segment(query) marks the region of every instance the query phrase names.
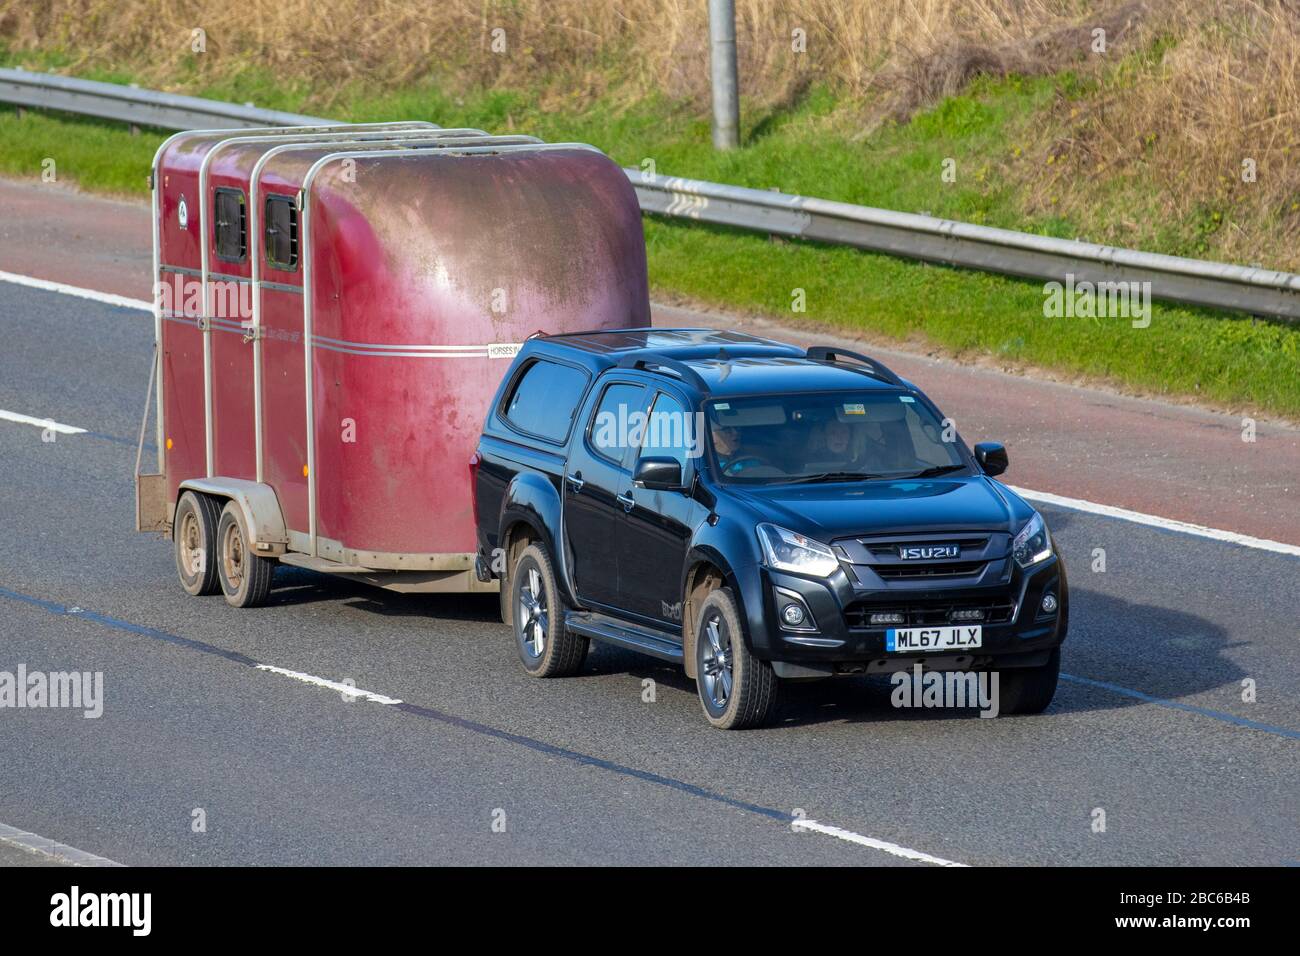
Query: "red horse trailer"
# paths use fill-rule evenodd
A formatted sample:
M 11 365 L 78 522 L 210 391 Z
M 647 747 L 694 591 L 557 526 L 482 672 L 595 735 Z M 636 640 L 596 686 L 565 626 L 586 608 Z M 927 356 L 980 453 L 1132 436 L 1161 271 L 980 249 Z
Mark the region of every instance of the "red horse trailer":
M 265 600 L 276 561 L 346 575 L 402 591 L 495 591 L 476 574 L 471 462 L 486 408 L 519 346 L 528 336 L 650 324 L 644 241 L 636 196 L 622 169 L 591 146 L 411 123 L 180 132 L 161 145 L 153 166 L 156 351 L 151 393 L 158 451 L 157 472 L 137 475 L 137 529 L 171 536 L 182 584 L 192 595 L 223 590 L 231 604 L 248 607 Z

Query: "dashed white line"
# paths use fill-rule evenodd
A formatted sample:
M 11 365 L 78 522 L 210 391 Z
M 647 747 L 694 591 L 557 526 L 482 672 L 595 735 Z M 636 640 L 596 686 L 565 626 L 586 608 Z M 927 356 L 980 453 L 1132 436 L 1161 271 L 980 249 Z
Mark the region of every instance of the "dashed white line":
M 1213 528 L 1074 498 L 1007 485 L 1012 490 L 1026 499 L 1136 523 L 1258 549 L 1300 557 L 1300 546 Z
M 91 290 L 62 283 L 1 271 L 0 280 L 21 286 L 73 296 L 115 306 L 152 312 L 154 307 L 152 303 L 146 301 L 118 295 Z
M 892 843 L 865 836 L 854 832 L 813 820 L 795 820 L 791 822 L 794 828 L 812 831 L 909 860 L 938 866 L 964 868 L 969 865 L 937 857 Z
M 257 669 L 335 691 L 343 695 L 386 705 L 402 704 L 401 700 L 358 688 L 350 684 L 334 681 L 308 674 L 266 664 L 256 664 Z
M 87 429 L 59 423 L 49 419 L 45 419 L 0 409 L 0 420 L 29 425 L 61 434 L 79 434 L 86 433 Z
M 964 867 L 968 865 L 942 858 L 814 820 L 793 820 L 792 827 L 818 833 L 915 862 L 946 867 Z M 258 663 L 256 669 L 280 675 L 311 685 L 331 690 L 347 696 L 387 705 L 402 704 L 401 700 L 358 688 L 351 685 L 280 667 Z
M 0 824 L 0 843 L 8 844 L 19 848 L 68 865 L 88 867 L 121 867 L 123 864 L 55 841 L 23 830 Z

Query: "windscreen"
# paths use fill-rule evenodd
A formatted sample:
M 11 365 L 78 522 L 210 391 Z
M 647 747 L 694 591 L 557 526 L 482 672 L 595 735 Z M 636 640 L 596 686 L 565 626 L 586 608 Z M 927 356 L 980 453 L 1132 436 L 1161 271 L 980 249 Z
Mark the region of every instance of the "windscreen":
M 714 472 L 724 481 L 751 483 L 842 481 L 931 476 L 966 469 L 954 429 L 947 429 L 917 397 L 897 393 L 848 392 L 752 397 L 709 402 L 707 411 Z

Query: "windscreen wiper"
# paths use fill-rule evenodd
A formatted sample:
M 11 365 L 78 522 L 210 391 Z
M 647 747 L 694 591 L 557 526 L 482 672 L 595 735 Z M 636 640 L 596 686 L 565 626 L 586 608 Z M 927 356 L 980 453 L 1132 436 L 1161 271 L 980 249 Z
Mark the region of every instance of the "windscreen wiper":
M 836 471 L 802 476 L 790 479 L 790 483 L 808 483 L 838 481 L 880 479 L 882 475 L 869 473 L 845 471 Z
M 909 476 L 903 476 L 904 479 L 915 479 L 933 477 L 969 467 L 965 464 L 949 464 L 945 465 L 931 467 Z

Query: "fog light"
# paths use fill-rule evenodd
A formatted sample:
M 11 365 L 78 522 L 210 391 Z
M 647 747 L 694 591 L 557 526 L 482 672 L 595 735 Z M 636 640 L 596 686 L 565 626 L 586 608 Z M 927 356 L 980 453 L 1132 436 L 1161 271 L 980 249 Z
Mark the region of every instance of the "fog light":
M 872 613 L 869 620 L 871 625 L 900 624 L 904 623 L 904 617 L 902 613 Z
M 1049 614 L 1055 612 L 1058 606 L 1058 601 L 1055 595 L 1049 592 L 1042 598 L 1041 607 L 1042 611 Z
M 950 619 L 955 622 L 983 621 L 986 615 L 984 609 L 966 609 L 952 611 Z
M 804 611 L 799 605 L 793 604 L 787 604 L 782 612 L 782 616 L 785 623 L 793 627 L 803 624 L 805 617 Z

